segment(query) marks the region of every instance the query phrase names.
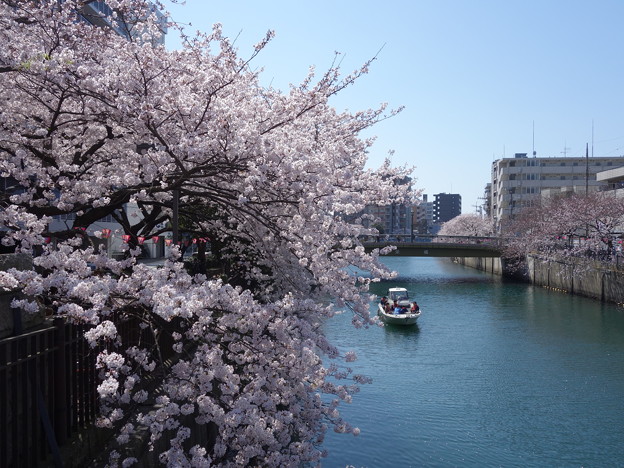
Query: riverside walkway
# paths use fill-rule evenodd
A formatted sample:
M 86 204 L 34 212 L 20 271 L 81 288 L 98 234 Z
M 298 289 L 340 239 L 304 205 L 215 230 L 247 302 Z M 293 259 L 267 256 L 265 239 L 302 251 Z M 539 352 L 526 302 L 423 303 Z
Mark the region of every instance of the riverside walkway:
M 492 237 L 452 236 L 444 236 L 404 235 L 406 236 L 389 237 L 385 236 L 367 237 L 362 243 L 367 252 L 389 246 L 398 247 L 388 255 L 401 256 L 432 257 L 501 257 L 500 239 Z

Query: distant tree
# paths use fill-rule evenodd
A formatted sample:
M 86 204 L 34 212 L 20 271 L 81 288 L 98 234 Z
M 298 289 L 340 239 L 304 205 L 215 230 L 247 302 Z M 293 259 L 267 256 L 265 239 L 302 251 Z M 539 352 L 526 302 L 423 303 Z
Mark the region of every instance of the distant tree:
M 492 221 L 489 219 L 476 214 L 462 214 L 444 223 L 439 231 L 438 235 L 445 236 L 471 236 L 484 237 L 493 235 L 494 230 Z
M 588 194 L 578 194 L 548 198 L 525 209 L 515 217 L 505 234 L 506 240 L 506 255 L 511 256 L 523 256 L 530 253 L 536 253 L 549 258 L 558 258 L 571 256 L 610 257 L 613 253 L 616 242 L 621 239 L 624 222 L 624 199 L 615 196 L 613 192 L 592 192 Z
M 161 21 L 152 14 L 152 3 L 141 0 L 106 0 L 114 10 L 114 22 L 134 31 L 128 39 L 78 20 L 83 1 L 75 0 L 0 0 L 0 175 L 14 184 L 0 195 L 0 228 L 3 245 L 34 256 L 35 270 L 0 272 L 0 288 L 21 288 L 30 299 L 14 302 L 26 310 L 46 309 L 52 315 L 91 326 L 86 335 L 91 345 L 106 344 L 109 350 L 98 355 L 101 426 L 118 429 L 119 453 L 113 452 L 110 464 L 134 462 L 124 447 L 139 425 L 149 429 L 151 442 L 169 440 L 169 447 L 159 458 L 168 466 L 296 466 L 320 460 L 322 439 L 327 428 L 355 434 L 359 431 L 343 420 L 336 409 L 340 401 L 349 401 L 363 378 L 334 360 L 353 361 L 353 353 L 342 354 L 324 337 L 321 321 L 346 307 L 353 311 L 355 326 L 370 324 L 368 287 L 371 281 L 391 275 L 378 260 L 380 252 L 366 253 L 358 238 L 373 232 L 347 220 L 370 204 L 414 203 L 407 186 L 391 182 L 409 176 L 408 168 L 365 169 L 370 142 L 358 136 L 361 131 L 394 114 L 381 108 L 352 114 L 333 110 L 328 100 L 366 72 L 368 65 L 343 78 L 335 66 L 317 78 L 313 73 L 287 93 L 261 86 L 247 59 L 241 59 L 217 25 L 210 34 L 185 39 L 182 51 L 168 51 L 151 40 L 160 33 Z M 135 262 L 138 250 L 131 241 L 125 260 L 116 261 L 93 245 L 84 231 L 106 215 L 114 215 L 131 238 L 163 233 L 162 225 L 171 225 L 174 193 L 178 194 L 185 231 L 210 238 L 229 274 L 219 278 L 188 274 L 178 260 L 177 248 L 162 268 L 148 268 Z M 157 343 L 168 336 L 177 359 L 169 366 L 157 345 L 130 347 L 122 341 L 117 329 L 126 318 L 135 318 Z M 186 447 L 189 418 L 214 430 L 215 440 L 205 446 Z M 53 215 L 75 215 L 73 226 L 61 232 L 51 232 L 48 225 Z M 131 403 L 150 403 L 154 409 L 127 423 Z M 143 216 L 135 222 L 125 216 L 124 204 L 135 202 Z M 157 375 L 162 381 L 157 393 L 151 394 L 142 382 Z M 251 59 L 270 41 L 271 33 L 257 45 Z

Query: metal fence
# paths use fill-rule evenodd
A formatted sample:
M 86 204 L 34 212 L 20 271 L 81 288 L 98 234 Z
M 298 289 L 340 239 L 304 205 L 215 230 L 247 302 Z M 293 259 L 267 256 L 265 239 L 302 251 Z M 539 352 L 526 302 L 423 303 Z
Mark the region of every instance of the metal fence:
M 82 327 L 66 324 L 57 318 L 54 323 L 43 328 L 0 340 L 0 424 L 3 430 L 0 439 L 0 467 L 35 467 L 46 459 L 57 466 L 61 461 L 59 449 L 73 433 L 93 423 L 96 416 L 96 391 L 95 354 L 88 347 L 82 336 L 84 331 Z
M 97 387 L 100 383 L 95 366 L 96 357 L 100 349 L 91 348 L 84 338 L 85 326 L 67 324 L 59 318 L 38 329 L 0 340 L 0 468 L 50 466 L 64 466 L 62 447 L 69 443 L 71 437 L 86 429 L 92 428 L 97 416 Z M 130 319 L 117 322 L 122 341 L 128 345 L 137 345 L 152 348 L 154 341 L 151 332 L 139 328 L 137 320 Z M 158 341 L 166 350 L 167 359 L 171 354 L 170 339 Z

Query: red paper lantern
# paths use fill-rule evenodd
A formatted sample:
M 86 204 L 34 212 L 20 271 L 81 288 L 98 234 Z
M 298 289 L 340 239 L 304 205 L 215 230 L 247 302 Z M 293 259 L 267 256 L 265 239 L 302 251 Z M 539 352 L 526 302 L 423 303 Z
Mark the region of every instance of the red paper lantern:
M 121 236 L 123 241 L 123 242 L 128 243 L 131 237 L 130 235 L 125 234 Z
M 142 245 L 144 243 L 145 239 L 145 237 L 143 236 L 138 236 L 137 239 L 139 245 Z
M 152 239 L 153 243 L 158 243 L 160 238 L 159 236 L 152 236 Z
M 111 229 L 109 229 L 105 228 L 101 230 L 102 234 L 102 238 L 106 239 L 110 237 L 111 231 Z
M 165 239 L 165 243 L 168 247 L 169 246 L 172 244 L 173 240 L 171 239 Z

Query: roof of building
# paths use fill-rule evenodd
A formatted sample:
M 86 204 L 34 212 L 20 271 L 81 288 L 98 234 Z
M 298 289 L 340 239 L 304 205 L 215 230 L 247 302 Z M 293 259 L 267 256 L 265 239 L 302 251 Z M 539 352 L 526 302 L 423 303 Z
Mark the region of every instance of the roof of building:
M 624 166 L 599 172 L 596 175 L 596 179 L 599 181 L 603 181 L 612 183 L 613 182 L 617 182 L 624 181 Z

